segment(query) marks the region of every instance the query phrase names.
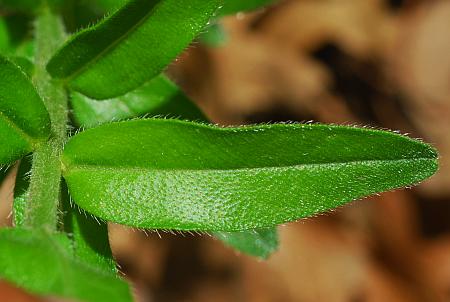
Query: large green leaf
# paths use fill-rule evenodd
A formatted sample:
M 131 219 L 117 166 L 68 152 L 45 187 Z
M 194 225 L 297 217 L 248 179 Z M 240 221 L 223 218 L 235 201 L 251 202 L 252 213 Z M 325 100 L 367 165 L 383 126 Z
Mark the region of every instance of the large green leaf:
M 225 232 L 215 233 L 215 236 L 226 244 L 243 253 L 263 259 L 267 259 L 270 255 L 278 249 L 278 235 L 276 226 L 271 228 L 257 229 L 238 232 Z
M 189 230 L 234 231 L 271 226 L 322 212 L 358 198 L 379 192 L 417 183 L 433 174 L 437 168 L 436 150 L 421 142 L 390 132 L 339 126 L 290 124 L 265 125 L 236 128 L 224 128 L 174 120 L 149 119 L 114 123 L 87 130 L 72 138 L 67 144 L 62 156 L 63 173 L 74 201 L 85 210 L 106 220 L 138 227 Z
M 137 88 L 153 77 L 157 76 L 192 40 L 205 25 L 220 5 L 221 0 L 132 0 L 119 10 L 96 25 L 79 32 L 62 47 L 50 61 L 47 68 L 52 77 L 65 79 L 71 88 L 95 99 L 106 99 L 115 97 Z
M 120 97 L 108 100 L 100 101 L 91 99 L 79 93 L 72 93 L 71 102 L 75 121 L 80 126 L 89 128 L 101 124 L 108 122 L 138 117 L 143 115 L 152 116 L 160 115 L 167 117 L 174 117 L 184 119 L 202 121 L 206 120 L 204 114 L 185 95 L 178 87 L 163 75 L 160 75 L 139 88 Z
M 178 88 L 168 79 L 164 75 L 160 75 L 142 87 L 121 97 L 104 101 L 99 101 L 93 100 L 79 93 L 73 93 L 71 99 L 73 114 L 78 125 L 88 128 L 111 121 L 138 117 L 144 114 L 150 116 L 160 115 L 165 116 L 176 117 L 180 119 L 203 121 L 208 121 L 199 108 L 185 96 L 183 92 Z M 234 233 L 230 232 L 222 234 L 217 234 L 217 238 L 241 252 L 262 258 L 267 258 L 272 251 L 276 250 L 277 244 L 277 239 L 276 229 L 275 228 L 262 232 L 258 230 L 252 230 Z
M 1 139 L 0 150 L 0 165 L 8 164 L 30 152 L 49 137 L 50 131 L 50 118 L 42 101 L 28 77 L 16 66 L 5 58 L 0 57 L 0 135 Z
M 73 255 L 70 240 L 62 234 L 49 235 L 42 232 L 33 232 L 21 229 L 0 229 L 0 278 L 10 281 L 27 290 L 37 294 L 57 296 L 92 302 L 107 301 L 115 301 L 119 302 L 132 301 L 128 285 L 114 274 L 103 271 L 85 264 Z

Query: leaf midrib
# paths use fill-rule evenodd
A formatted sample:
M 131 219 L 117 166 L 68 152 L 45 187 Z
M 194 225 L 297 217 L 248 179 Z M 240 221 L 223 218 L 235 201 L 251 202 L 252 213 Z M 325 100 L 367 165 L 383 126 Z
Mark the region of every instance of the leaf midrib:
M 115 40 L 109 45 L 85 64 L 83 65 L 66 78 L 66 81 L 69 82 L 74 79 L 78 77 L 85 70 L 100 60 L 100 58 L 114 48 L 141 25 L 146 21 L 155 10 L 163 1 L 160 1 L 151 8 L 144 16 L 122 35 L 119 38 Z M 114 14 L 105 19 L 103 24 L 107 22 L 109 21 L 109 19 L 114 17 Z M 91 32 L 97 30 L 95 26 L 88 30 Z M 98 26 L 102 25 L 102 24 L 98 24 Z M 119 9 L 116 13 L 120 10 Z
M 1 111 L 0 112 L 0 119 L 4 120 L 9 127 L 10 127 L 20 134 L 31 146 L 35 146 L 39 141 L 38 139 L 33 137 L 23 129 L 18 126 L 17 124 Z
M 202 171 L 204 172 L 213 171 L 223 172 L 228 171 L 246 171 L 265 170 L 286 169 L 291 168 L 304 169 L 308 167 L 314 167 L 314 168 L 326 166 L 355 165 L 360 164 L 369 165 L 373 164 L 410 162 L 425 161 L 437 161 L 437 158 L 427 157 L 416 157 L 418 158 L 402 159 L 370 160 L 359 160 L 335 162 L 323 163 L 315 163 L 281 166 L 267 166 L 247 168 L 214 169 L 209 168 L 201 169 L 170 169 L 168 168 L 164 169 L 152 167 L 152 168 L 125 166 L 96 165 L 92 164 L 69 164 L 63 168 L 66 175 L 68 170 L 117 170 L 140 171 L 171 171 L 175 172 Z

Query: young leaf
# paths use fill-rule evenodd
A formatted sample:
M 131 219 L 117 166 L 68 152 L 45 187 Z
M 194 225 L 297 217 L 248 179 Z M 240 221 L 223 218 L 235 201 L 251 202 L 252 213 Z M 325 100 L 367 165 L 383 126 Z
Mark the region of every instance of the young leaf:
M 376 193 L 417 183 L 433 174 L 437 168 L 437 154 L 435 150 L 422 142 L 389 132 L 340 126 L 288 124 L 263 125 L 238 128 L 223 128 L 175 120 L 148 119 L 114 123 L 87 130 L 73 137 L 67 144 L 62 156 L 63 173 L 74 201 L 83 209 L 106 220 L 138 227 L 189 230 L 234 231 L 272 226 L 315 214 L 341 205 L 352 200 Z
M 154 116 L 158 115 L 174 117 L 191 120 L 205 121 L 206 117 L 185 95 L 181 90 L 164 75 L 160 75 L 141 87 L 120 97 L 108 100 L 100 101 L 93 100 L 79 93 L 72 93 L 71 102 L 75 122 L 80 126 L 88 128 L 108 122 L 138 117 L 144 115 Z
M 47 68 L 52 77 L 65 79 L 71 88 L 95 99 L 107 99 L 122 95 L 140 86 L 150 79 L 161 73 L 164 68 L 191 42 L 196 35 L 207 23 L 209 19 L 220 5 L 221 0 L 132 0 L 115 13 L 96 25 L 78 33 L 63 46 L 50 61 Z
M 40 232 L 17 229 L 0 229 L 0 278 L 12 282 L 25 289 L 34 293 L 44 295 L 51 295 L 91 302 L 106 301 L 132 301 L 128 285 L 113 274 L 98 270 L 83 263 L 72 255 L 70 240 L 62 234 L 50 235 Z
M 249 11 L 257 9 L 270 4 L 274 2 L 274 0 L 248 0 L 244 1 L 240 0 L 225 0 L 224 3 L 223 7 L 220 9 L 218 13 L 222 16 L 234 14 L 236 13 Z
M 257 229 L 247 231 L 235 232 L 225 232 L 215 233 L 215 236 L 226 244 L 243 253 L 263 259 L 267 259 L 271 254 L 277 250 L 278 246 L 278 238 L 277 227 L 272 227 L 274 228 Z
M 0 57 L 0 135 L 1 139 L 0 150 L 0 165 L 8 164 L 30 152 L 38 145 L 43 142 L 49 137 L 50 131 L 50 118 L 42 101 L 28 77 L 16 66 L 5 58 Z

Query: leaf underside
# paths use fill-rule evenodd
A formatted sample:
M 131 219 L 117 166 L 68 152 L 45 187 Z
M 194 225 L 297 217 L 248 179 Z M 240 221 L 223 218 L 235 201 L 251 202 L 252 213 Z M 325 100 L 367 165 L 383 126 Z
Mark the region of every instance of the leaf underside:
M 424 143 L 390 132 L 339 126 L 288 124 L 281 124 L 232 128 L 224 128 L 174 120 L 147 119 L 108 124 L 84 132 L 74 137 L 67 143 L 62 159 L 64 169 L 63 173 L 74 201 L 83 209 L 106 220 L 137 227 L 186 230 L 233 231 L 268 227 L 316 214 L 368 195 L 417 183 L 433 174 L 437 168 L 437 155 L 434 149 Z
M 50 118 L 42 101 L 28 77 L 15 65 L 3 57 L 0 57 L 0 135 L 1 139 L 0 150 L 0 165 L 8 164 L 20 158 L 27 153 L 31 152 L 37 144 L 44 142 L 48 137 L 50 133 Z
M 109 122 L 134 118 L 146 115 L 151 117 L 159 115 L 166 117 L 171 117 L 190 120 L 202 121 L 206 121 L 206 117 L 184 94 L 181 90 L 164 75 L 159 75 L 141 87 L 122 96 L 112 99 L 100 101 L 94 100 L 76 92 L 72 92 L 71 103 L 75 122 L 80 126 L 88 128 Z
M 160 74 L 167 65 L 194 39 L 197 34 L 205 25 L 220 5 L 221 0 L 132 0 L 116 12 L 96 25 L 81 31 L 66 43 L 49 62 L 47 68 L 52 77 L 66 79 L 71 88 L 95 99 L 107 99 L 122 95 L 140 86 L 150 79 Z

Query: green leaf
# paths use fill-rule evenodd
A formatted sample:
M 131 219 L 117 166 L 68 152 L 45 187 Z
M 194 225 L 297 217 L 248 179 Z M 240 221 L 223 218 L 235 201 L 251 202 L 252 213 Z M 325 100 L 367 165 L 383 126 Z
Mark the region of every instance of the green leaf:
M 142 87 L 121 97 L 105 101 L 99 101 L 93 100 L 79 93 L 73 93 L 71 101 L 74 116 L 78 125 L 88 128 L 111 121 L 137 117 L 144 114 L 153 116 L 157 115 L 177 117 L 183 119 L 202 121 L 208 121 L 202 112 L 168 79 L 164 75 L 160 75 Z M 267 258 L 272 250 L 276 250 L 276 242 L 270 240 L 276 236 L 276 229 L 266 230 L 261 236 L 259 230 L 252 230 L 244 232 L 218 234 L 217 238 L 241 252 L 250 254 L 262 258 Z M 266 240 L 265 234 L 275 234 Z M 271 249 L 265 247 L 271 245 Z M 267 241 L 267 245 L 263 244 Z
M 238 0 L 225 0 L 223 7 L 220 10 L 218 14 L 222 16 L 234 14 L 236 13 L 249 11 L 257 9 L 275 2 L 274 0 L 244 0 L 246 1 Z
M 122 95 L 137 88 L 150 79 L 160 74 L 163 70 L 193 39 L 196 35 L 207 23 L 209 19 L 220 5 L 221 0 L 132 0 L 115 13 L 96 25 L 79 32 L 62 47 L 50 61 L 47 68 L 52 77 L 65 79 L 71 88 L 95 99 L 107 99 Z
M 9 60 L 17 66 L 31 79 L 33 75 L 34 71 L 34 66 L 32 62 L 28 59 L 24 57 L 18 56 L 11 56 L 13 57 L 9 57 Z
M 259 229 L 237 232 L 225 232 L 215 233 L 214 235 L 219 239 L 229 246 L 239 251 L 247 254 L 253 256 L 263 259 L 267 259 L 270 255 L 278 249 L 278 238 L 277 227 L 272 227 L 274 228 Z
M 185 95 L 181 90 L 164 75 L 160 75 L 141 87 L 120 97 L 108 100 L 100 101 L 93 100 L 79 93 L 72 93 L 71 102 L 75 121 L 80 126 L 88 128 L 108 122 L 133 118 L 144 115 L 151 116 L 161 115 L 191 120 L 204 121 L 207 119 L 200 110 Z
M 101 301 L 132 301 L 128 285 L 123 281 L 113 274 L 98 270 L 83 263 L 72 254 L 71 241 L 63 234 L 50 235 L 41 232 L 17 229 L 0 229 L 0 278 L 11 282 L 33 293 L 44 295 L 51 295 L 79 300 L 96 302 Z
M 62 157 L 63 173 L 74 202 L 87 211 L 106 220 L 137 227 L 188 230 L 233 231 L 267 227 L 309 216 L 337 207 L 355 199 L 376 193 L 417 183 L 432 175 L 437 170 L 437 152 L 427 144 L 390 132 L 341 126 L 288 124 L 265 125 L 236 128 L 224 128 L 174 120 L 149 119 L 114 123 L 87 130 L 75 136 L 67 143 Z
M 0 56 L 0 136 L 2 141 L 0 145 L 0 165 L 8 164 L 20 158 L 24 155 L 30 152 L 41 143 L 46 141 L 50 133 L 50 118 L 42 101 L 28 77 L 19 68 L 9 61 Z

